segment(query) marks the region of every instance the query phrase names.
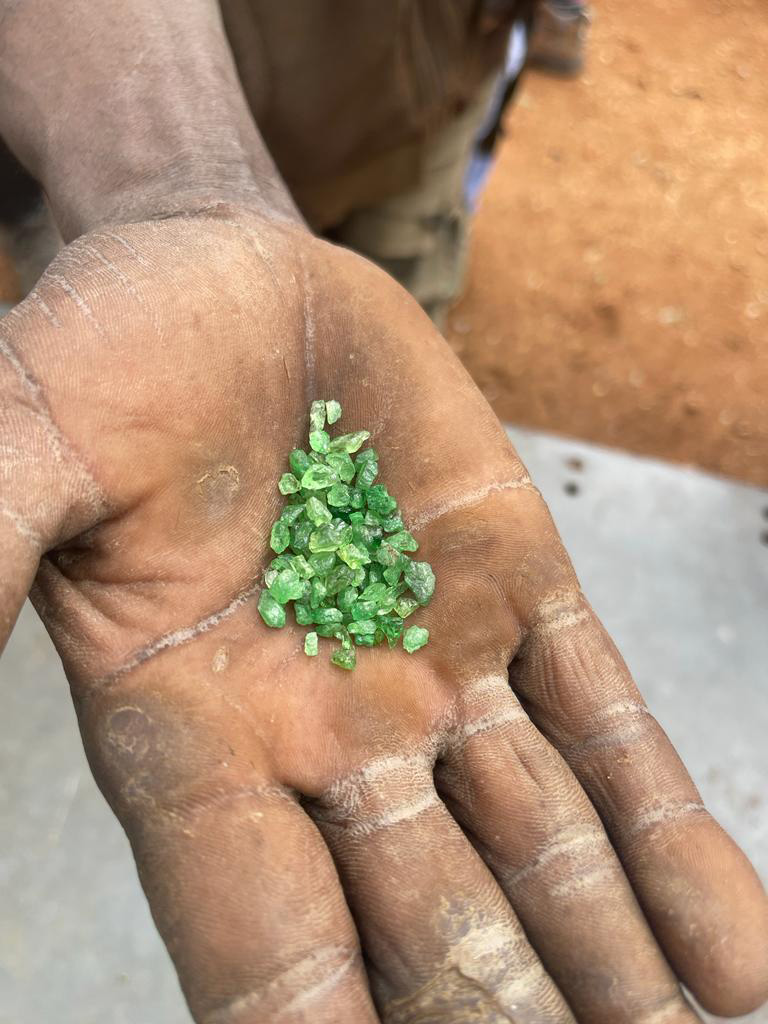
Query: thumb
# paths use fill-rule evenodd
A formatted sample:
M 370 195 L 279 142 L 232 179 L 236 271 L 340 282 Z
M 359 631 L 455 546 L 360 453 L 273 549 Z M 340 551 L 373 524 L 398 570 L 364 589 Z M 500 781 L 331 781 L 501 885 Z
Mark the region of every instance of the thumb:
M 0 320 L 0 652 L 5 644 L 45 551 L 77 535 L 103 518 L 108 508 L 105 498 L 82 453 L 76 450 L 56 423 L 51 407 L 45 381 L 41 378 L 39 367 L 44 365 L 44 355 L 55 331 L 57 345 L 61 345 L 61 327 L 52 312 L 33 290 L 28 298 Z

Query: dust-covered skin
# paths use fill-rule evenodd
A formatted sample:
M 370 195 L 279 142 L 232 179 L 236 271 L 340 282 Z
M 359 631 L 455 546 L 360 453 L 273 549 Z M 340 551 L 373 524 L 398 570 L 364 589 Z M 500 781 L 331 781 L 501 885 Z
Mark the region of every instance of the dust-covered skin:
M 383 274 L 353 255 L 318 241 L 298 226 L 219 203 L 198 213 L 94 230 L 64 250 L 33 294 L 0 325 L 0 600 L 5 634 L 41 557 L 32 596 L 64 660 L 93 773 L 130 837 L 145 890 L 196 1020 L 205 1024 L 514 1022 L 518 1024 L 681 1024 L 699 1019 L 680 993 L 681 980 L 715 1013 L 740 1014 L 761 1003 L 768 987 L 768 916 L 761 886 L 742 854 L 703 809 L 698 794 L 584 598 L 543 503 L 488 406 L 415 303 Z M 346 429 L 372 428 L 385 478 L 437 574 L 436 598 L 419 616 L 433 640 L 419 655 L 364 649 L 352 675 L 302 654 L 302 629 L 268 630 L 255 610 L 270 525 L 283 501 L 275 486 L 288 451 L 305 435 L 307 402 L 316 396 L 341 400 Z

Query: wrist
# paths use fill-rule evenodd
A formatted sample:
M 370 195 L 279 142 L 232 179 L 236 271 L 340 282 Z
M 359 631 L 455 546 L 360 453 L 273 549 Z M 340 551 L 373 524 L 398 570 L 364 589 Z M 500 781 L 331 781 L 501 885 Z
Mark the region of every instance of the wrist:
M 3 34 L 0 44 L 0 130 L 21 160 L 44 187 L 63 237 L 68 240 L 103 223 L 162 217 L 222 201 L 259 207 L 267 214 L 299 218 L 255 127 L 241 90 L 214 0 L 125 0 L 119 7 L 81 0 L 62 5 L 56 0 L 31 0 L 19 6 L 0 0 Z

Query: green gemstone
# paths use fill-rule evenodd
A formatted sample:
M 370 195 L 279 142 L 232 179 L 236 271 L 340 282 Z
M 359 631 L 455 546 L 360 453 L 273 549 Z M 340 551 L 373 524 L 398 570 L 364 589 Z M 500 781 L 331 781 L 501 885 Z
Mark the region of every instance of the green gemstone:
M 419 602 L 414 598 L 409 596 L 400 596 L 396 602 L 394 609 L 401 618 L 406 618 L 419 608 L 420 606 Z
M 279 480 L 278 487 L 279 491 L 284 495 L 286 495 L 298 492 L 300 488 L 299 480 L 291 473 L 284 473 Z
M 415 552 L 419 546 L 417 542 L 410 532 L 403 530 L 389 536 L 387 539 L 388 544 L 402 552 Z
M 304 507 L 308 519 L 313 525 L 317 527 L 330 522 L 332 516 L 326 505 L 315 495 L 311 495 L 308 499 Z
M 272 628 L 282 628 L 286 622 L 286 614 L 285 609 L 272 595 L 269 591 L 266 590 L 261 593 L 258 604 L 258 610 L 262 618 L 266 625 Z
M 386 487 L 380 483 L 368 488 L 366 495 L 366 502 L 368 509 L 380 516 L 389 516 L 397 507 L 397 502 L 389 493 Z
M 429 630 L 415 625 L 408 628 L 403 635 L 403 647 L 408 653 L 412 653 L 423 647 L 429 641 Z
M 386 637 L 390 647 L 396 646 L 398 640 L 403 630 L 404 626 L 403 619 L 389 614 L 379 619 L 377 624 Z
M 354 479 L 355 473 L 355 467 L 351 458 L 347 453 L 339 452 L 330 452 L 326 458 L 326 463 L 337 472 L 341 480 L 346 483 L 350 483 Z
M 323 464 L 313 464 L 303 475 L 301 479 L 301 487 L 309 491 L 326 489 L 330 487 L 338 481 L 338 474 L 330 467 Z
M 383 568 L 377 564 L 372 564 L 367 567 L 367 577 L 368 583 L 381 583 L 383 579 Z
M 372 582 L 361 593 L 361 600 L 375 603 L 378 607 L 385 598 L 387 594 L 388 590 L 387 586 L 382 582 Z
M 366 462 L 371 461 L 378 462 L 378 455 L 375 449 L 370 448 L 358 453 L 354 460 L 355 466 L 359 468 L 361 466 Z
M 364 518 L 364 514 L 360 511 L 356 510 L 357 511 L 350 512 L 348 515 L 349 522 L 354 525 L 363 523 Z M 355 494 L 356 493 L 361 493 L 353 491 L 352 493 L 353 499 Z
M 377 624 L 373 619 L 363 619 L 351 622 L 348 628 L 350 634 L 368 634 L 372 635 L 376 632 Z
M 337 623 L 324 624 L 316 625 L 316 631 L 320 637 L 329 638 L 336 638 L 342 641 L 346 635 L 346 631 L 342 624 Z
M 351 539 L 351 528 L 344 522 L 336 523 L 332 522 L 323 525 L 312 531 L 309 537 L 309 548 L 313 553 L 322 552 L 334 552 Z
M 327 496 L 328 504 L 332 506 L 343 508 L 348 507 L 350 503 L 350 488 L 342 483 L 333 485 L 328 491 Z
M 343 618 L 342 612 L 337 608 L 321 608 L 314 610 L 314 622 L 320 625 L 324 625 L 336 623 L 341 623 Z
M 330 449 L 330 438 L 328 434 L 325 430 L 317 429 L 310 432 L 309 437 L 310 447 L 316 452 L 324 455 L 328 453 Z
M 336 563 L 336 556 L 334 552 L 318 552 L 310 554 L 309 559 L 310 564 L 317 574 L 323 575 L 327 573 L 333 568 Z
M 376 640 L 375 635 L 367 634 L 355 634 L 354 641 L 357 646 L 361 646 L 372 647 L 376 645 Z
M 348 565 L 353 570 L 370 563 L 370 557 L 365 549 L 354 543 L 349 543 L 340 546 L 338 550 L 338 557 Z
M 281 512 L 280 519 L 290 524 L 295 523 L 304 513 L 304 506 L 300 504 L 294 505 L 286 505 Z
M 352 524 L 352 539 L 359 545 L 367 549 L 372 550 L 376 541 L 380 539 L 382 535 L 382 530 L 378 527 L 374 527 L 364 524 Z
M 421 605 L 426 605 L 430 600 L 435 590 L 435 575 L 428 562 L 409 562 L 404 571 L 404 579 L 407 585 Z
M 314 611 L 309 605 L 302 602 L 296 602 L 293 606 L 297 624 L 302 625 L 311 625 L 314 621 Z
M 327 589 L 323 581 L 316 577 L 311 580 L 310 595 L 310 599 L 309 603 L 312 609 L 316 609 L 320 606 L 322 602 L 327 596 Z
M 273 551 L 280 555 L 289 545 L 291 538 L 290 528 L 286 522 L 282 520 L 278 520 L 273 525 L 270 536 L 270 545 Z
M 383 573 L 383 580 L 391 587 L 395 587 L 398 583 L 402 574 L 404 565 L 398 562 L 394 565 L 385 569 Z
M 318 635 L 316 631 L 311 631 L 306 634 L 304 642 L 304 651 L 307 656 L 316 656 L 318 652 Z
M 278 575 L 280 570 L 269 568 L 264 573 L 263 579 L 266 587 L 269 588 Z
M 300 599 L 304 592 L 304 582 L 293 568 L 287 568 L 278 573 L 269 588 L 269 592 L 276 601 L 282 604 Z
M 401 560 L 401 553 L 388 543 L 381 543 L 380 547 L 376 553 L 376 559 L 377 563 L 387 568 L 395 566 L 399 564 Z
M 356 485 L 359 488 L 366 489 L 371 487 L 379 471 L 378 462 L 374 460 L 369 460 L 361 465 L 357 472 Z
M 337 607 L 345 613 L 349 612 L 358 597 L 358 591 L 354 586 L 348 585 L 338 592 L 336 602 Z
M 296 554 L 307 552 L 310 537 L 312 532 L 312 524 L 304 520 L 296 523 L 291 529 L 290 539 L 292 551 Z
M 364 508 L 365 500 L 364 493 L 356 487 L 351 489 L 350 500 L 350 507 L 355 510 L 361 510 Z M 361 522 L 364 514 L 361 511 Z M 350 521 L 351 519 L 351 513 L 350 515 Z
M 310 428 L 313 431 L 320 430 L 325 426 L 326 418 L 326 403 L 322 400 L 316 400 L 311 403 L 309 416 Z
M 298 576 L 305 580 L 309 579 L 314 576 L 315 570 L 303 554 L 291 556 L 291 566 L 296 572 Z
M 337 666 L 347 670 L 354 670 L 356 663 L 356 654 L 354 648 L 351 647 L 347 648 L 343 647 L 335 650 L 331 656 L 331 662 Z
M 344 588 L 354 585 L 353 571 L 349 567 L 344 564 L 339 564 L 326 576 L 325 583 L 328 595 L 332 597 L 340 593 Z
M 289 462 L 292 472 L 300 479 L 312 463 L 307 453 L 302 449 L 293 449 L 289 455 Z
M 367 580 L 366 571 L 366 567 L 360 567 L 360 568 L 352 570 L 352 585 L 359 588 L 365 584 Z
M 399 514 L 395 514 L 391 516 L 381 518 L 380 523 L 384 531 L 388 533 L 396 532 L 403 529 L 403 520 Z
M 371 617 L 376 614 L 378 607 L 376 602 L 368 600 L 358 600 L 353 603 L 351 610 L 352 618 L 356 621 L 360 621 Z
M 291 567 L 292 563 L 292 556 L 290 555 L 280 554 L 271 560 L 270 564 L 270 568 L 279 571 L 285 568 Z
M 335 400 L 326 400 L 326 407 L 327 423 L 333 425 L 342 417 L 342 408 L 339 402 Z
M 349 454 L 355 453 L 370 436 L 370 432 L 365 430 L 359 431 L 339 436 L 332 441 L 330 445 L 330 450 L 334 452 L 345 452 Z

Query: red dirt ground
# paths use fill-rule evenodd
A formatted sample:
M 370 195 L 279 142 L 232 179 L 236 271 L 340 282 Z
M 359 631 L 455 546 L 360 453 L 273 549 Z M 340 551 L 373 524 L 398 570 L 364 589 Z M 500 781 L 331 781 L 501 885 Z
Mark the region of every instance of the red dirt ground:
M 585 74 L 577 81 L 562 81 L 530 73 L 507 119 L 507 135 L 476 221 L 468 292 L 450 317 L 449 338 L 502 419 L 692 464 L 768 486 L 768 73 L 768 6 L 761 0 L 644 0 L 640 3 L 597 0 Z

